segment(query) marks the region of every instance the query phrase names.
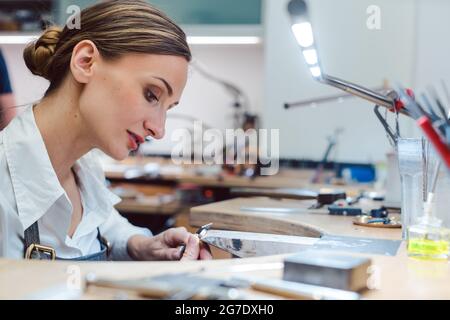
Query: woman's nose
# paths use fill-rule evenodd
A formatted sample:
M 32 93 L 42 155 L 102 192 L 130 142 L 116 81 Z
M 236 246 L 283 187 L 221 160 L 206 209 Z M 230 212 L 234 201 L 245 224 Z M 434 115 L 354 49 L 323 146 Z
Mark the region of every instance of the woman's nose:
M 153 117 L 149 119 L 144 122 L 144 126 L 147 131 L 154 139 L 160 139 L 164 137 L 165 131 L 165 118 L 166 120 L 165 112 L 163 112 L 153 115 Z

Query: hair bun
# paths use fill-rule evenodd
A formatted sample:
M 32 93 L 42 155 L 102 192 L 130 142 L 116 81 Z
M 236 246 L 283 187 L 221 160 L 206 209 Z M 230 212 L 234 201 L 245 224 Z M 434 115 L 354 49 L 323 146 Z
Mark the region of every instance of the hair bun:
M 29 44 L 25 49 L 23 55 L 26 64 L 28 68 L 33 74 L 43 77 L 50 81 L 48 72 L 51 62 L 54 53 L 62 31 L 62 29 L 58 27 L 53 26 L 45 30 L 45 31 L 38 40 L 34 42 Z

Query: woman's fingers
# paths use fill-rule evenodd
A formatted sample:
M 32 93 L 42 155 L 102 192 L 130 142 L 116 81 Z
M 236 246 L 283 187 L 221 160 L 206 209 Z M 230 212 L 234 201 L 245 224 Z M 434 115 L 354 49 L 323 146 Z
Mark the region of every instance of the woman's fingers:
M 200 248 L 199 259 L 202 260 L 210 260 L 213 258 L 212 255 L 209 245 L 205 243 L 201 242 L 200 244 Z
M 170 247 L 174 248 L 187 243 L 190 233 L 183 227 L 180 227 L 176 228 L 172 228 L 164 232 L 164 241 L 167 246 Z
M 179 249 L 182 247 L 178 247 L 178 248 L 165 249 L 164 252 L 164 256 L 165 256 L 163 260 L 180 260 L 183 254 L 181 250 Z
M 203 260 L 207 260 L 212 259 L 212 255 L 209 246 L 206 244 L 201 242 L 197 235 L 192 234 L 187 231 L 184 227 L 170 229 L 164 232 L 163 238 L 166 246 L 170 248 L 165 249 L 164 255 L 167 260 L 196 260 L 198 259 Z
M 181 260 L 197 260 L 199 256 L 200 250 L 200 241 L 199 239 L 196 235 L 190 234 L 188 240 L 186 244 L 186 248 L 183 256 Z

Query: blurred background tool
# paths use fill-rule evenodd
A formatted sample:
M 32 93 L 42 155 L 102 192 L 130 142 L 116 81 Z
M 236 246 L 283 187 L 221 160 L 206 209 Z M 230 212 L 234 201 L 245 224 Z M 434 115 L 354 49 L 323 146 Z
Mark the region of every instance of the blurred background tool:
M 196 271 L 191 273 L 184 273 L 166 274 L 153 277 L 125 280 L 116 280 L 104 278 L 97 279 L 91 275 L 87 280 L 87 289 L 104 288 L 118 291 L 126 298 L 128 292 L 143 298 L 173 300 L 219 300 L 268 299 L 286 298 L 308 300 L 355 300 L 360 299 L 360 295 L 355 292 L 336 289 L 328 287 L 295 282 L 278 279 L 265 278 L 243 275 L 230 277 L 226 279 L 220 279 L 198 276 Z
M 346 199 L 346 192 L 341 190 L 337 190 L 325 188 L 315 191 L 307 189 L 291 188 L 232 188 L 231 193 L 233 196 L 242 197 L 265 196 L 278 199 L 295 199 L 300 200 L 317 199 L 317 202 L 313 206 L 313 208 L 320 208 L 324 205 L 331 204 L 337 200 L 342 199 Z
M 246 299 L 244 293 L 236 288 L 236 282 L 234 287 L 228 286 L 225 280 L 200 277 L 187 273 L 178 273 L 174 274 L 166 274 L 153 277 L 125 280 L 116 280 L 105 278 L 97 278 L 92 275 L 88 275 L 86 281 L 87 288 L 93 287 L 120 290 L 126 292 L 132 292 L 142 297 L 154 299 L 177 300 L 225 300 Z
M 248 97 L 241 88 L 240 88 L 235 84 L 231 82 L 218 77 L 207 70 L 206 66 L 201 63 L 198 59 L 194 59 L 191 63 L 194 69 L 198 71 L 202 75 L 208 79 L 219 84 L 224 87 L 227 92 L 232 96 L 233 100 L 232 106 L 234 109 L 234 113 L 233 117 L 234 123 L 234 128 L 243 128 L 245 123 L 251 117 L 255 117 L 250 112 L 249 105 L 249 101 Z
M 411 110 L 411 115 L 423 132 L 427 138 L 434 147 L 436 151 L 440 156 L 445 165 L 450 169 L 450 142 L 447 137 L 449 128 L 448 116 L 439 117 L 433 110 L 432 106 L 425 93 L 421 96 L 430 111 L 430 113 L 425 112 L 422 106 L 418 104 L 415 100 L 410 97 L 404 88 L 399 87 L 398 91 L 400 97 L 408 109 Z
M 355 292 L 308 284 L 276 279 L 270 279 L 251 276 L 239 277 L 235 277 L 230 280 L 234 281 L 238 281 L 242 283 L 247 283 L 252 289 L 269 293 L 282 296 L 287 298 L 305 300 L 358 300 L 361 298 L 359 294 Z
M 327 148 L 321 161 L 317 167 L 317 168 L 311 181 L 313 183 L 320 183 L 325 165 L 327 162 L 331 152 L 338 142 L 338 136 L 342 133 L 344 129 L 343 128 L 339 128 L 334 131 L 333 135 L 332 135 L 327 138 L 328 142 Z
M 362 215 L 357 217 L 354 219 L 353 224 L 361 226 L 376 228 L 400 228 L 402 227 L 401 223 L 396 219 L 398 218 L 390 218 L 386 217 L 380 218 L 375 218 L 371 216 L 366 215 Z

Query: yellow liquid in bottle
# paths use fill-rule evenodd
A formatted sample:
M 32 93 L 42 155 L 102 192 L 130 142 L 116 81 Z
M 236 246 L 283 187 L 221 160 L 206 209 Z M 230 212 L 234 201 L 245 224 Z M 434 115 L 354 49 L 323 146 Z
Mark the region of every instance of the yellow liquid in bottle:
M 418 224 L 410 226 L 408 229 L 408 244 L 407 248 L 408 252 L 408 256 L 422 259 L 439 260 L 444 260 L 448 259 L 449 255 L 450 244 L 449 229 L 442 227 L 441 220 L 438 219 L 429 215 L 426 215 L 420 219 Z
M 449 242 L 444 240 L 432 240 L 421 238 L 410 238 L 408 241 L 408 255 L 413 256 L 418 258 L 431 259 L 447 259 L 449 252 Z

